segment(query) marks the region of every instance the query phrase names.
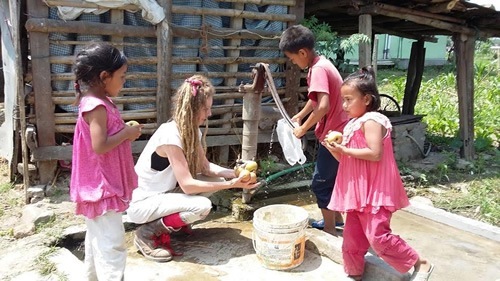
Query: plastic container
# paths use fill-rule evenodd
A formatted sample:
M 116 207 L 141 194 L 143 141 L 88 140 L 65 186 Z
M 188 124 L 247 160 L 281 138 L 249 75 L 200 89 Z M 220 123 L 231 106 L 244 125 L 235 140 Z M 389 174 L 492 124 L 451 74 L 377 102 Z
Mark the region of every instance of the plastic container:
M 303 208 L 291 205 L 283 204 L 277 204 L 260 208 L 254 212 L 253 223 L 253 233 L 252 237 L 253 245 L 259 260 L 263 266 L 269 269 L 280 270 L 284 270 L 294 268 L 300 265 L 304 261 L 305 245 L 305 230 L 307 226 L 308 218 L 308 214 Z

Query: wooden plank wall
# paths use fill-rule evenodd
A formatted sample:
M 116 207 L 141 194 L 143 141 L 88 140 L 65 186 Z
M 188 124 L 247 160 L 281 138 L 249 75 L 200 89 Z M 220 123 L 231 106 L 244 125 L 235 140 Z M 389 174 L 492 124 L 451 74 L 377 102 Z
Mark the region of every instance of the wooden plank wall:
M 31 6 L 26 27 L 30 34 L 31 52 L 33 59 L 32 70 L 35 74 L 33 84 L 36 97 L 33 105 L 37 112 L 27 120 L 38 127 L 39 149 L 32 154 L 37 162 L 58 159 L 68 160 L 71 156 L 71 146 L 60 146 L 71 141 L 77 115 L 76 108 L 70 107 L 74 100 L 74 90 L 69 86 L 66 90 L 53 86 L 63 83 L 73 84 L 74 77 L 70 70 L 75 54 L 64 54 L 50 53 L 49 47 L 71 48 L 75 51 L 92 40 L 107 41 L 124 51 L 129 59 L 129 69 L 123 95 L 113 99 L 122 109 L 121 115 L 125 121 L 133 119 L 145 124 L 143 140 L 135 143 L 134 152 L 141 152 L 147 139 L 161 123 L 167 121 L 170 115 L 171 102 L 177 86 L 186 78 L 194 74 L 204 74 L 214 82 L 217 93 L 212 111 L 213 115 L 208 122 L 207 141 L 208 146 L 240 145 L 242 129 L 242 93 L 237 92 L 239 84 L 252 82 L 249 65 L 263 62 L 278 66 L 273 75 L 276 81 L 281 81 L 277 88 L 291 116 L 300 105 L 297 101 L 298 83 L 297 68 L 291 76 L 285 68 L 286 59 L 279 53 L 278 44 L 282 30 L 272 31 L 258 28 L 250 29 L 244 25 L 259 20 L 283 23 L 283 29 L 301 19 L 304 11 L 297 11 L 296 0 L 213 0 L 219 7 L 206 6 L 198 7 L 187 6 L 188 1 L 162 0 L 158 1 L 167 14 L 167 20 L 155 26 L 139 18 L 140 11 L 133 15 L 122 9 L 113 9 L 100 16 L 101 21 L 87 20 L 89 16 L 67 21 L 48 16 L 49 7 L 54 10 L 56 6 L 87 8 L 97 8 L 96 4 L 71 0 L 48 0 L 44 1 L 28 0 Z M 254 3 L 261 5 L 282 5 L 288 13 L 271 13 L 265 10 L 249 11 L 243 8 Z M 259 142 L 270 142 L 271 131 L 267 129 L 259 132 Z M 263 94 L 266 107 L 274 104 L 268 91 Z M 182 24 L 190 18 L 199 20 L 201 24 Z M 275 51 L 277 55 L 272 57 L 259 55 L 268 51 Z M 130 17 L 140 21 L 140 25 L 131 25 Z M 64 71 L 54 71 L 55 66 L 66 66 Z M 148 52 L 135 51 L 132 56 L 126 52 L 134 49 Z M 297 0 L 299 7 L 303 8 L 303 0 Z M 222 158 L 227 158 L 227 152 L 222 151 Z M 267 44 L 257 44 L 265 40 Z M 224 25 L 217 26 L 218 21 Z

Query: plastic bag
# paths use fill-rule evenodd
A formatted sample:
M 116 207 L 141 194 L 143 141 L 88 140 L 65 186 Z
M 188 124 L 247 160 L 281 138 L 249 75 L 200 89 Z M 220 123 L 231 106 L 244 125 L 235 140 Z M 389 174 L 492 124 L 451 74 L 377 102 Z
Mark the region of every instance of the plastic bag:
M 281 146 L 286 160 L 292 166 L 296 164 L 297 162 L 302 165 L 306 162 L 306 157 L 303 152 L 301 140 L 293 135 L 293 130 L 284 119 L 280 119 L 277 123 L 277 129 L 276 127 L 279 142 Z

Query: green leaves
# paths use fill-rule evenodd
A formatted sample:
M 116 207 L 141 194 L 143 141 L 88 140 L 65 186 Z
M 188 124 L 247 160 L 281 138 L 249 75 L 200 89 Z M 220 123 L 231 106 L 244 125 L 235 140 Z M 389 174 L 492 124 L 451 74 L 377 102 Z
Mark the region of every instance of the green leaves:
M 315 48 L 317 53 L 326 57 L 336 66 L 339 71 L 344 72 L 352 72 L 354 67 L 355 66 L 349 65 L 349 60 L 345 59 L 344 55 L 353 52 L 355 47 L 361 42 L 370 42 L 370 38 L 363 34 L 354 34 L 348 37 L 344 37 L 338 36 L 336 32 L 332 31 L 330 25 L 326 23 L 320 23 L 316 17 L 312 16 L 312 17 L 304 19 L 301 24 L 309 28 L 315 36 L 316 40 L 316 44 Z

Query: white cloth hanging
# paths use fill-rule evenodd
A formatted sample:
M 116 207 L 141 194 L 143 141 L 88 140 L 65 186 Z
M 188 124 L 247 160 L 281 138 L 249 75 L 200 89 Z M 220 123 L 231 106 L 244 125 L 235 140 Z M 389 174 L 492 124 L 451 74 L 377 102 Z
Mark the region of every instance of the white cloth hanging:
M 279 120 L 278 119 L 276 131 L 277 130 L 278 139 L 282 148 L 285 158 L 291 166 L 295 165 L 297 162 L 302 165 L 306 162 L 306 157 L 303 152 L 302 147 L 301 140 L 293 135 L 293 130 L 289 124 L 288 124 L 284 118 Z

